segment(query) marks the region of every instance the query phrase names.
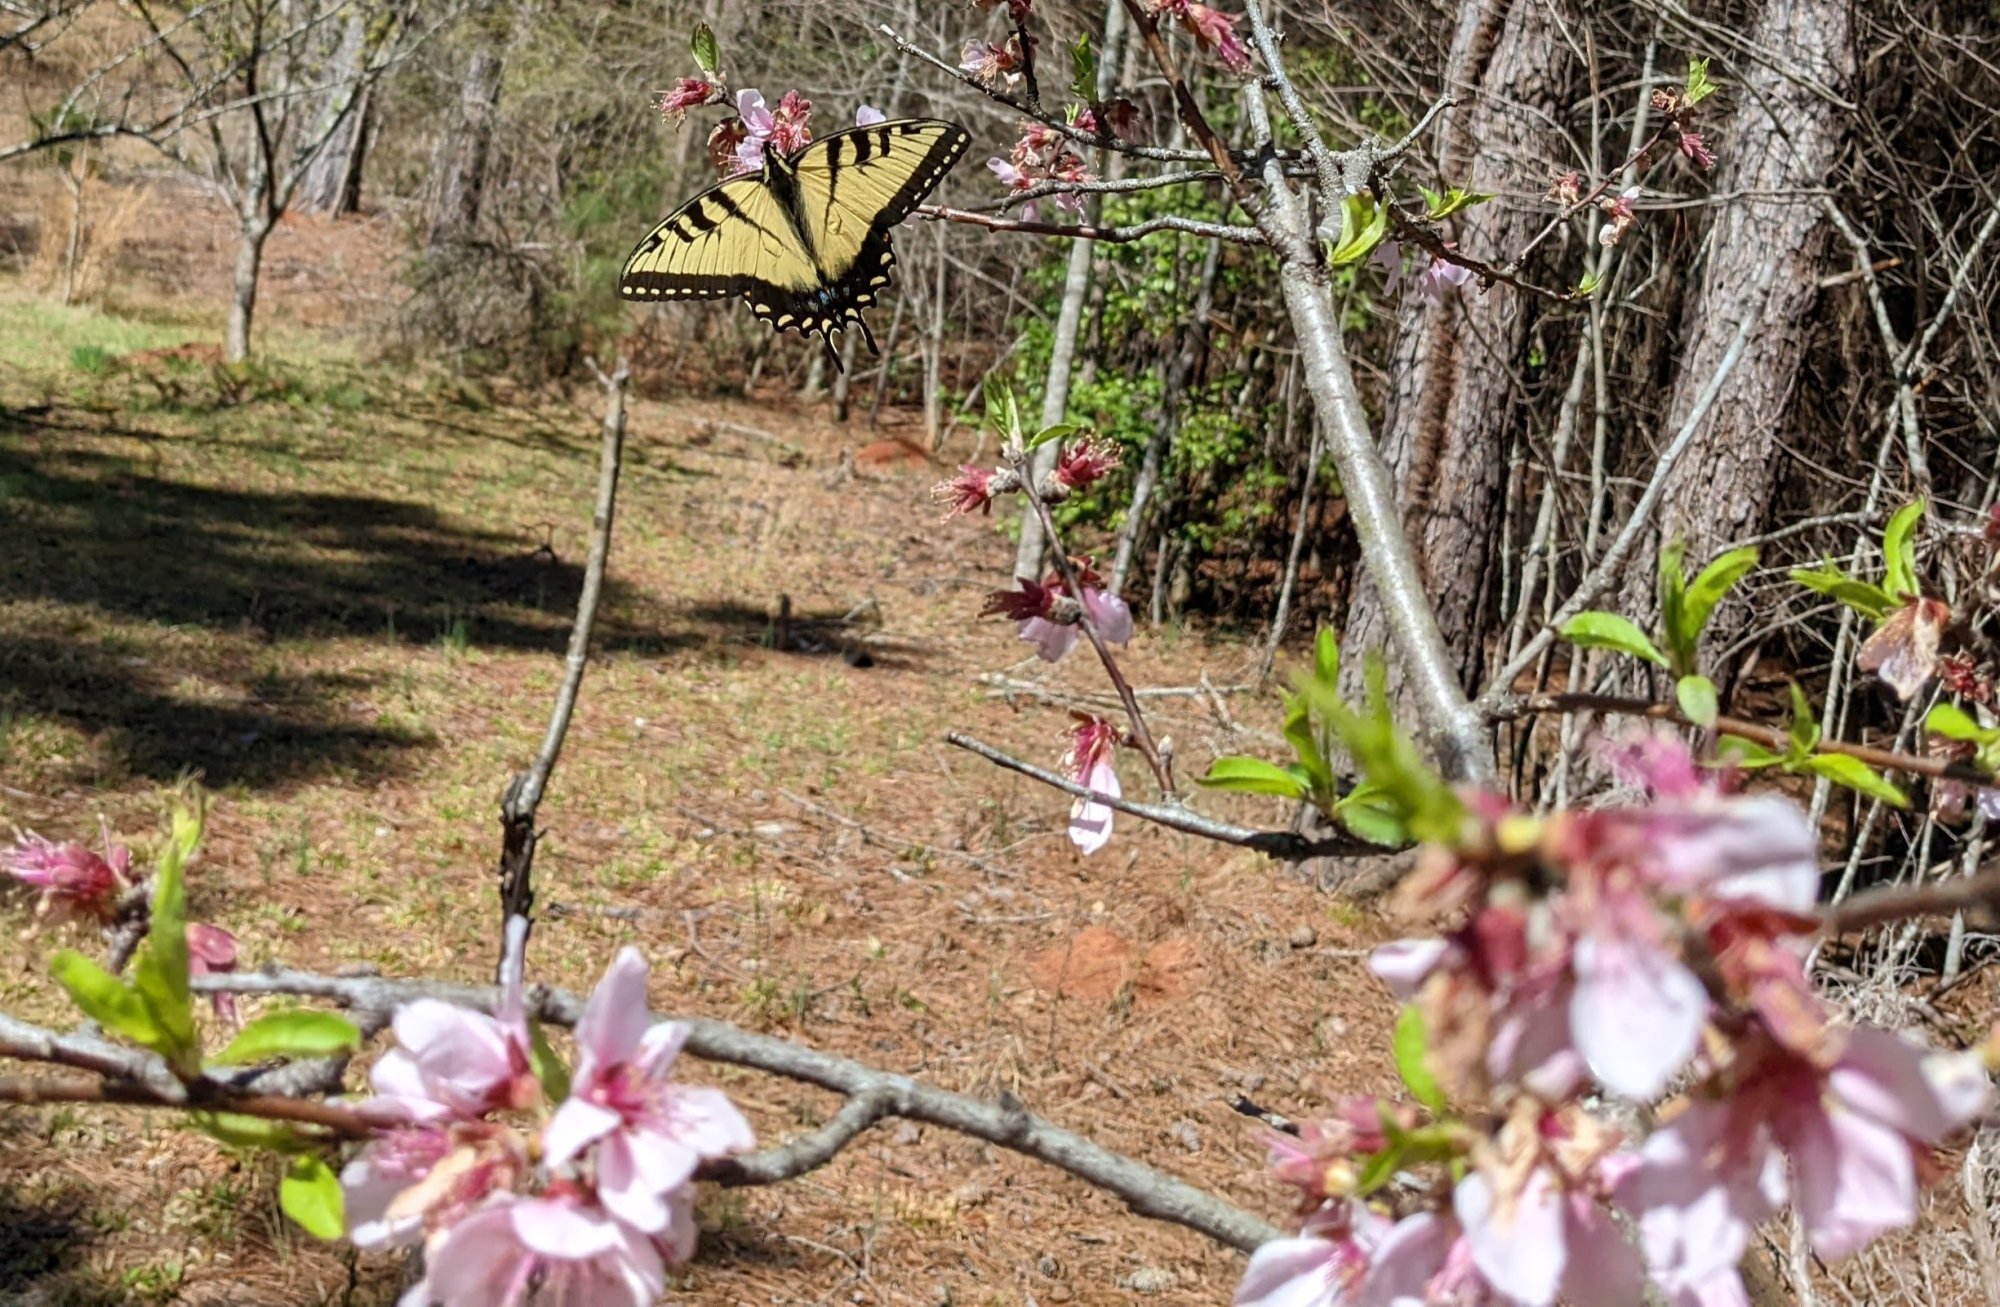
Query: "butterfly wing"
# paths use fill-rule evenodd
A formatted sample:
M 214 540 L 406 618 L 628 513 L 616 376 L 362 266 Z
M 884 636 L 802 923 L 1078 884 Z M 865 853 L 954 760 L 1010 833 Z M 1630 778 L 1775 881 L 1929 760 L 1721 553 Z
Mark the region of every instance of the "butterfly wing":
M 804 294 L 820 284 L 820 273 L 798 237 L 781 201 L 760 175 L 730 179 L 696 196 L 667 218 L 642 241 L 627 260 L 619 282 L 622 298 L 650 302 L 714 299 L 740 295 L 750 300 L 760 316 L 770 320 L 786 297 Z
M 915 119 L 884 122 L 842 131 L 813 142 L 793 158 L 799 209 L 823 281 L 802 306 L 800 330 L 838 330 L 848 321 L 859 322 L 861 310 L 873 304 L 889 283 L 894 260 L 890 232 L 934 189 L 967 148 L 970 138 L 963 128 L 939 120 Z
M 621 297 L 650 302 L 742 296 L 770 326 L 824 337 L 855 321 L 889 283 L 894 257 L 889 233 L 930 193 L 970 143 L 964 129 L 937 120 L 903 120 L 850 129 L 816 140 L 785 161 L 772 160 L 763 174 L 728 180 L 695 197 L 656 227 L 628 258 L 620 280 Z

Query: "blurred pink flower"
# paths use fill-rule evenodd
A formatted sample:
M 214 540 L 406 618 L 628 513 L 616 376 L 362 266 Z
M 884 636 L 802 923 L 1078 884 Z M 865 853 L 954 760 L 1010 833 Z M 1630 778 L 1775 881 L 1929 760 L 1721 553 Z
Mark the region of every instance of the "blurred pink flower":
M 1472 276 L 1471 270 L 1441 257 L 1433 256 L 1424 271 L 1415 278 L 1411 286 L 1410 295 L 1421 302 L 1432 305 L 1441 305 L 1451 289 L 1465 285 Z
M 544 1159 L 550 1167 L 563 1167 L 591 1148 L 598 1199 L 611 1214 L 649 1236 L 666 1231 L 673 1214 L 667 1197 L 689 1182 L 700 1163 L 753 1147 L 751 1127 L 720 1090 L 676 1084 L 669 1074 L 689 1031 L 683 1024 L 652 1022 L 645 998 L 649 967 L 636 948 L 623 947 L 591 996 L 576 1031 L 579 1056 L 570 1095 L 544 1129 Z
M 977 39 L 966 40 L 962 50 L 960 69 L 976 82 L 990 89 L 1011 88 L 1021 80 L 1022 50 L 1018 36 L 1011 36 L 1003 43 L 992 43 Z
M 856 110 L 854 121 L 856 126 L 863 127 L 874 125 L 887 121 L 886 114 L 870 105 L 862 104 Z
M 1916 597 L 1894 610 L 1861 646 L 1855 663 L 1861 670 L 1874 673 L 1907 703 L 1938 670 L 1940 640 L 1952 613 L 1949 606 L 1940 601 Z
M 14 845 L 0 852 L 0 868 L 40 894 L 38 913 L 60 910 L 83 915 L 108 917 L 131 882 L 131 854 L 127 846 L 110 844 L 108 832 L 104 835 L 105 853 L 102 857 L 79 842 L 53 843 L 31 832 L 23 834 Z
M 238 950 L 236 937 L 225 929 L 210 924 L 190 922 L 186 927 L 190 975 L 197 976 L 232 972 L 236 969 Z M 211 1003 L 219 1018 L 233 1025 L 238 1021 L 234 994 L 216 993 L 211 996 Z
M 1095 793 L 1115 798 L 1123 797 L 1113 763 L 1118 737 L 1118 731 L 1104 718 L 1094 717 L 1075 728 L 1062 764 L 1065 772 L 1072 780 Z M 1103 848 L 1111 836 L 1114 810 L 1092 799 L 1077 797 L 1073 802 L 1068 833 L 1072 842 L 1085 856 Z
M 1681 153 L 1699 168 L 1705 171 L 1713 167 L 1715 157 L 1705 144 L 1702 134 L 1682 127 L 1679 132 L 1678 147 Z
M 1565 1189 L 1547 1166 L 1532 1169 L 1517 1191 L 1500 1199 L 1486 1173 L 1475 1170 L 1457 1184 L 1452 1201 L 1474 1266 L 1490 1288 L 1522 1307 L 1550 1307 L 1560 1296 L 1573 1303 L 1607 1307 L 1644 1302 L 1643 1273 L 1638 1253 L 1627 1243 L 1609 1214 L 1587 1193 Z
M 1600 244 L 1609 247 L 1616 246 L 1636 221 L 1636 214 L 1633 206 L 1640 195 L 1640 187 L 1633 186 L 1620 193 L 1616 198 L 1598 200 L 1599 207 L 1608 219 L 1606 225 L 1600 229 L 1598 237 Z
M 371 1250 L 410 1246 L 446 1231 L 486 1204 L 496 1193 L 510 1195 L 532 1170 L 524 1138 L 506 1126 L 482 1121 L 398 1127 L 375 1137 L 340 1173 L 349 1238 L 358 1247 Z
M 403 1301 L 449 1307 L 520 1307 L 533 1292 L 535 1303 L 651 1307 L 666 1290 L 665 1266 L 653 1242 L 573 1193 L 554 1191 L 543 1197 L 500 1196 L 450 1227 L 427 1249 L 425 1278 Z
M 682 77 L 672 90 L 662 93 L 655 104 L 663 119 L 671 119 L 676 122 L 683 120 L 688 109 L 721 102 L 723 96 L 722 89 L 717 85 L 701 78 Z
M 1578 203 L 1583 190 L 1581 173 L 1575 170 L 1569 170 L 1555 175 L 1548 190 L 1543 198 L 1557 203 L 1567 208 Z
M 1147 9 L 1158 17 L 1177 19 L 1185 31 L 1200 44 L 1215 51 L 1231 70 L 1240 73 L 1248 70 L 1250 62 L 1248 50 L 1234 29 L 1240 15 L 1226 14 L 1193 0 L 1147 0 Z
M 493 1016 L 432 999 L 419 999 L 398 1010 L 391 1025 L 400 1047 L 385 1054 L 371 1069 L 370 1078 L 378 1096 L 360 1104 L 360 1113 L 383 1125 L 414 1124 L 475 1119 L 492 1110 L 528 1108 L 540 1100 L 540 1087 L 531 1069 L 531 1046 L 522 994 L 522 954 L 525 947 L 527 921 L 517 916 L 508 922 L 506 958 L 502 969 L 502 1000 Z

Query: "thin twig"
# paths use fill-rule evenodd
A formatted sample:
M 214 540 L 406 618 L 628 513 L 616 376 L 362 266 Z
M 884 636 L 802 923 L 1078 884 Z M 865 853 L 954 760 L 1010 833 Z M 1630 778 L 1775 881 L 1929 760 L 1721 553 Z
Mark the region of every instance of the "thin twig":
M 1066 793 L 1170 829 L 1238 847 L 1247 848 L 1281 861 L 1295 862 L 1324 857 L 1379 856 L 1391 851 L 1347 835 L 1312 839 L 1293 831 L 1258 830 L 1204 817 L 1180 805 L 1158 805 L 1132 801 L 1094 791 L 1062 775 L 1017 758 L 979 740 L 955 731 L 946 734 L 946 742 L 978 755 L 995 764 Z
M 1247 245 L 1264 244 L 1264 237 L 1256 228 L 1217 223 L 1171 215 L 1164 215 L 1126 226 L 1108 227 L 1083 223 L 1065 223 L 1003 218 L 968 210 L 923 204 L 915 212 L 930 218 L 980 227 L 995 231 L 1054 236 L 1077 240 L 1093 240 L 1108 243 L 1127 243 L 1164 231 L 1180 232 Z
M 630 374 L 629 364 L 621 356 L 612 375 L 606 377 L 593 361 L 589 364 L 606 390 L 607 404 L 601 426 L 602 447 L 591 543 L 566 657 L 566 669 L 542 743 L 528 771 L 515 775 L 502 800 L 503 848 L 498 869 L 503 922 L 515 916 L 529 917 L 533 903 L 532 866 L 540 835 L 535 826 L 536 813 L 568 731 L 588 659 L 590 639 L 600 597 L 612 531 L 626 425 L 625 386 Z

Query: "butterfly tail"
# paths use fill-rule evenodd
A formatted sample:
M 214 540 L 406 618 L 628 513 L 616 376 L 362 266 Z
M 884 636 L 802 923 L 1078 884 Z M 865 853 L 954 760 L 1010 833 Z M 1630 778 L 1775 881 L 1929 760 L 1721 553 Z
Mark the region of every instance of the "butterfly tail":
M 871 332 L 864 319 L 857 312 L 851 319 L 861 332 L 863 340 L 872 355 L 879 357 L 881 353 Z
M 844 367 L 839 351 L 832 342 L 831 333 L 823 328 L 819 333 L 828 357 L 837 373 L 844 374 Z

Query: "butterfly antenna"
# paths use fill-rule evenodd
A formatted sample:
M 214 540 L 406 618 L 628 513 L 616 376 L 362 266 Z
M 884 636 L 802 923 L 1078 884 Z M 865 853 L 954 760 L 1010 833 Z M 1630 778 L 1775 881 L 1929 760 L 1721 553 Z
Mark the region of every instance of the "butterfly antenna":
M 833 344 L 830 333 L 823 328 L 819 333 L 829 358 L 837 373 L 844 374 L 844 367 L 838 350 Z

